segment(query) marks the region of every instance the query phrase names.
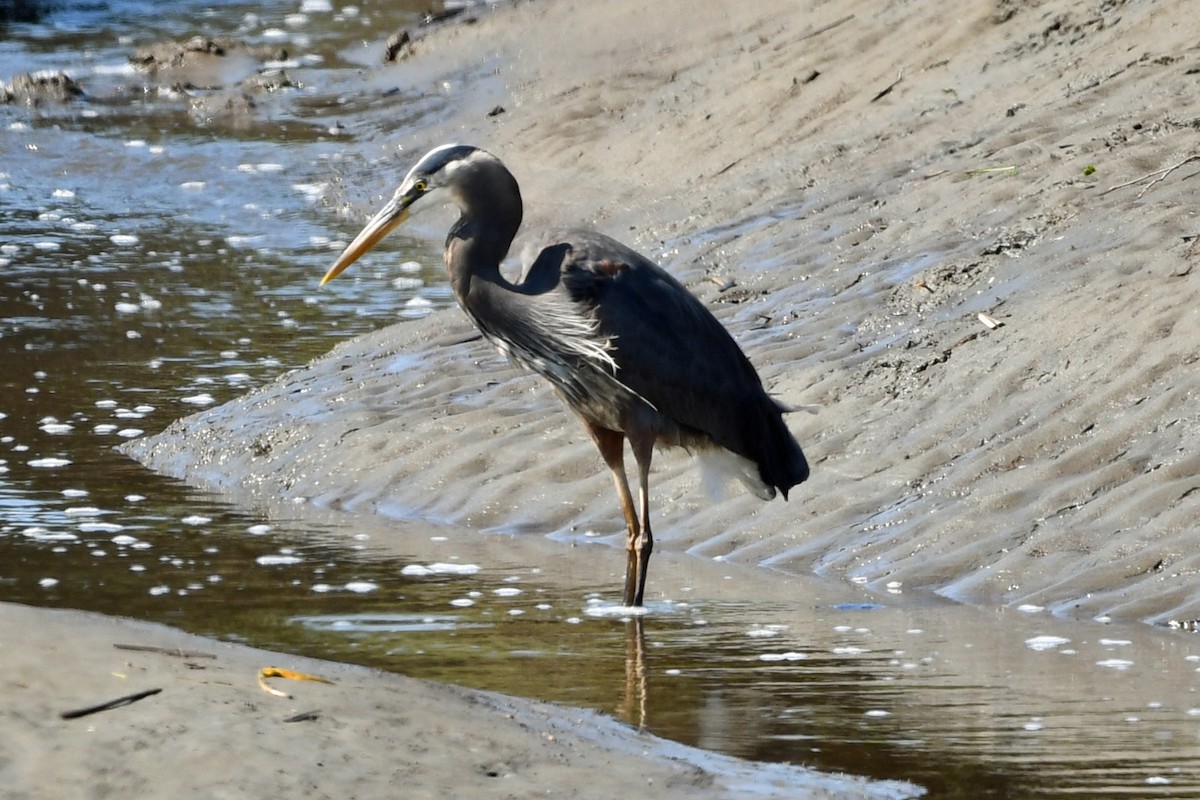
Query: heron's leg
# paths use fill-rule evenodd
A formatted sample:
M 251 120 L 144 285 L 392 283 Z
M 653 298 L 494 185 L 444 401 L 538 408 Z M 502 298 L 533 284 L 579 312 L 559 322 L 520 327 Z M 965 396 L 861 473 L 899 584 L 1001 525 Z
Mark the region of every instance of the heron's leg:
M 655 438 L 654 434 L 641 431 L 627 432 L 638 468 L 639 478 L 640 523 L 640 533 L 633 545 L 637 558 L 637 584 L 632 606 L 642 606 L 649 559 L 653 548 L 653 539 L 650 523 L 650 508 L 648 483 Z
M 627 564 L 624 594 L 624 605 L 633 605 L 637 590 L 638 558 L 635 548 L 635 542 L 639 539 L 640 526 L 624 467 L 623 457 L 624 445 L 624 437 L 622 433 L 598 426 L 584 419 L 584 425 L 595 442 L 602 457 L 611 472 L 627 527 Z

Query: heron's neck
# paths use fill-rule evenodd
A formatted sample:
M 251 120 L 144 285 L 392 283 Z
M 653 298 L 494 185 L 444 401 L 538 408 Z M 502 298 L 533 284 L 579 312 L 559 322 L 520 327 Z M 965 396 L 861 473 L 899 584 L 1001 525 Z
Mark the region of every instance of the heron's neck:
M 453 290 L 462 299 L 469 291 L 472 280 L 479 279 L 491 282 L 504 282 L 499 270 L 499 265 L 507 255 L 520 224 L 521 219 L 519 209 L 516 215 L 499 215 L 493 210 L 485 224 L 466 210 L 450 231 L 446 241 L 445 260 Z

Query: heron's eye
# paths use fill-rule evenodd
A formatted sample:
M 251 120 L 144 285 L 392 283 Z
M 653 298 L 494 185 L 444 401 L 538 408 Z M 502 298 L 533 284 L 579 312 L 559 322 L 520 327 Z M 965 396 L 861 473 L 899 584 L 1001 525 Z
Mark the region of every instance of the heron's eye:
M 428 185 L 425 180 L 421 179 L 414 183 L 413 190 L 418 193 L 424 193 L 428 190 Z

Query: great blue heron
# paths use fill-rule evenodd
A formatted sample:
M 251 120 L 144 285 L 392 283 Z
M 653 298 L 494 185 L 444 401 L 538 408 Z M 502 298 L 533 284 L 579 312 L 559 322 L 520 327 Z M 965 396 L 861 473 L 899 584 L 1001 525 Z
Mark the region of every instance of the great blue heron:
M 679 446 L 714 459 L 724 474 L 736 477 L 765 501 L 807 479 L 809 471 L 804 455 L 782 419 L 783 407 L 766 394 L 755 370 L 726 330 L 692 294 L 660 267 L 618 241 L 594 232 L 572 230 L 554 233 L 517 283 L 508 281 L 499 270 L 522 221 L 523 207 L 516 179 L 497 157 L 474 146 L 446 145 L 431 150 L 410 170 L 391 199 L 365 226 L 320 281 L 324 286 L 405 220 L 414 204 L 444 188 L 462 213 L 447 236 L 444 257 L 455 298 L 482 333 L 502 354 L 547 379 L 570 409 L 579 416 L 612 474 L 627 527 L 624 604 L 641 607 L 653 541 L 649 516 L 648 482 L 653 446 Z M 640 512 L 633 502 L 622 459 L 627 437 L 639 470 Z

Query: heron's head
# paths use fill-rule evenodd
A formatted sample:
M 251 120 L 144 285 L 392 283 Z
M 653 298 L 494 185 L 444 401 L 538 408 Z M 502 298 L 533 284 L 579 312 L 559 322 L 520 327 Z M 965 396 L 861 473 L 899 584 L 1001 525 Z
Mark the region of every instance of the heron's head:
M 389 233 L 407 219 L 411 208 L 423 199 L 443 188 L 449 188 L 463 206 L 462 190 L 476 174 L 500 164 L 499 160 L 487 152 L 473 146 L 452 144 L 438 147 L 430 151 L 414 165 L 386 205 L 371 219 L 345 250 L 321 280 L 321 286 L 333 279 L 373 247 Z

